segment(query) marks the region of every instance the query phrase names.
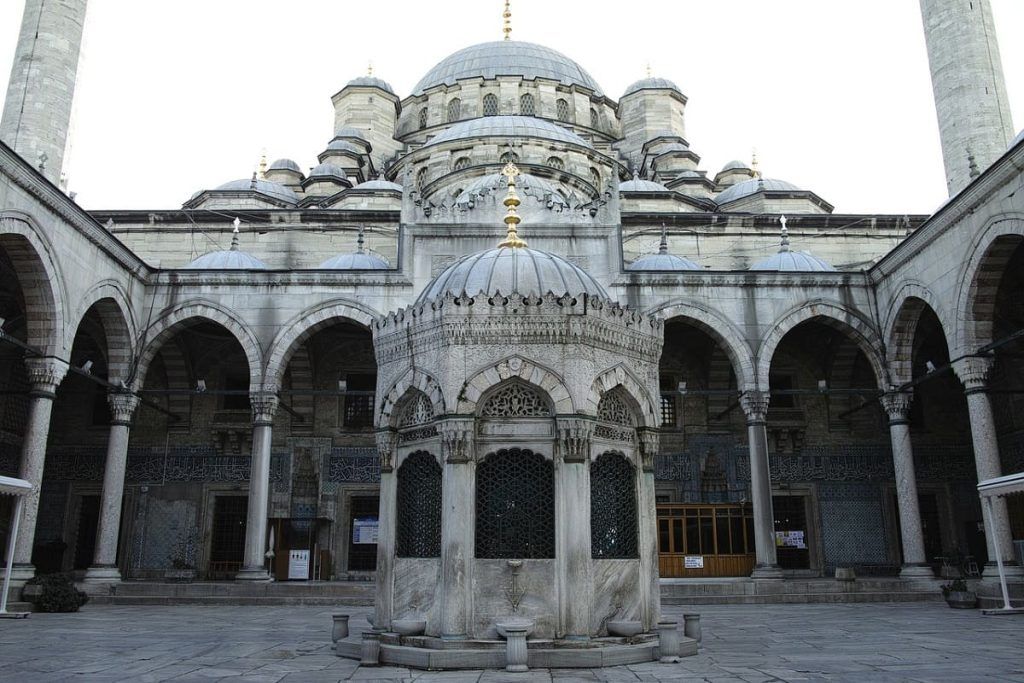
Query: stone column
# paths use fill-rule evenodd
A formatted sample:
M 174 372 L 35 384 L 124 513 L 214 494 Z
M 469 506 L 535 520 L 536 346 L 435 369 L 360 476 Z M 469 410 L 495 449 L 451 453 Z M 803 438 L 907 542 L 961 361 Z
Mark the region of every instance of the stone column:
M 471 634 L 471 615 L 472 568 L 475 544 L 474 534 L 475 484 L 474 421 L 469 418 L 443 421 L 440 426 L 444 459 L 442 491 L 442 539 L 441 562 L 441 637 L 445 639 L 463 639 Z
M 570 640 L 585 640 L 591 636 L 591 606 L 593 595 L 590 511 L 590 441 L 592 426 L 591 420 L 578 418 L 558 418 L 555 463 L 556 579 L 558 583 L 556 593 L 559 597 L 559 635 Z
M 33 484 L 32 492 L 24 497 L 19 533 L 15 550 L 11 578 L 16 581 L 28 580 L 34 576 L 34 568 L 31 563 L 45 459 L 53 402 L 57 388 L 67 372 L 67 362 L 52 358 L 25 358 L 25 365 L 30 388 L 27 417 L 21 451 L 19 477 Z
M 271 577 L 265 567 L 266 561 L 267 518 L 269 501 L 269 485 L 273 418 L 278 405 L 278 397 L 274 393 L 264 391 L 251 393 L 250 399 L 253 421 L 253 432 L 245 546 L 242 567 L 235 580 L 248 581 L 270 581 Z
M 133 414 L 139 403 L 139 397 L 128 391 L 113 391 L 107 395 L 113 417 L 109 433 L 98 527 L 93 565 L 86 571 L 85 582 L 109 583 L 121 581 L 121 576 L 116 563 L 116 556 L 119 537 L 123 496 L 129 441 L 129 428 Z
M 638 515 L 638 532 L 640 580 L 640 590 L 642 605 L 641 619 L 645 631 L 653 631 L 660 617 L 659 551 L 658 546 L 655 474 L 655 456 L 660 452 L 660 431 L 652 428 L 641 428 L 639 432 L 640 460 L 641 464 L 637 497 Z
M 767 437 L 767 412 L 770 396 L 767 392 L 755 391 L 747 391 L 741 397 L 741 405 L 747 417 L 751 480 L 751 492 L 755 538 L 756 564 L 751 578 L 764 579 L 778 579 L 783 577 L 777 563 Z
M 378 453 L 380 460 L 380 472 L 377 557 L 375 597 L 374 628 L 383 631 L 390 631 L 393 612 L 394 567 L 396 547 L 397 487 L 397 475 L 394 468 L 397 433 L 394 429 L 386 428 L 377 432 L 376 437 Z
M 987 390 L 987 378 L 993 364 L 992 358 L 970 357 L 954 362 L 954 371 L 964 385 L 968 406 L 978 482 L 1002 476 L 1002 469 L 994 418 Z M 1003 560 L 1006 575 L 1014 580 L 1023 579 L 1024 575 L 1013 551 L 1012 536 L 1005 499 L 998 498 L 992 501 L 991 516 L 987 513 L 988 508 L 983 506 L 983 515 L 986 522 L 986 542 L 989 558 L 982 575 L 986 578 L 998 580 L 998 572 L 995 558 L 998 551 Z
M 919 507 L 913 451 L 909 425 L 909 414 L 912 393 L 890 392 L 881 397 L 882 405 L 888 415 L 893 459 L 903 555 L 903 563 L 900 574 L 901 578 L 934 578 L 934 574 L 927 562 Z

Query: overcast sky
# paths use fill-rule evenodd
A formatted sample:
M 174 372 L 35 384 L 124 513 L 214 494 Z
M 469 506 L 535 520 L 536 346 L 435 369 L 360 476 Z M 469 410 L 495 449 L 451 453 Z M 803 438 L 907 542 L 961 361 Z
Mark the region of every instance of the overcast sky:
M 310 168 L 332 135 L 331 95 L 366 70 L 367 62 L 404 97 L 429 67 L 463 46 L 501 38 L 501 0 L 354 2 L 339 0 L 91 0 L 76 103 L 68 186 L 88 209 L 155 209 L 179 207 L 194 191 L 251 175 L 264 148 L 269 158 L 289 157 Z M 782 178 L 817 192 L 843 213 L 930 213 L 947 197 L 918 0 L 674 0 L 604 4 L 581 0 L 513 0 L 513 38 L 545 44 L 580 62 L 615 100 L 651 64 L 655 75 L 674 80 L 688 96 L 687 138 L 711 177 L 731 158 L 748 160 L 756 147 L 765 176 Z M 1024 127 L 1024 41 L 1012 40 L 1011 28 L 1024 26 L 1024 1 L 992 0 L 1016 128 Z M 22 14 L 22 0 L 0 0 L 0 76 L 6 84 Z

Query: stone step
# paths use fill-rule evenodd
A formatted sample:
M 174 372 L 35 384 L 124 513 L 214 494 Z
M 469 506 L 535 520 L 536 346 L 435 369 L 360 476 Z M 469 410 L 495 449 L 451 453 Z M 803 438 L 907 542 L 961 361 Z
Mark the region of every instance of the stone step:
M 709 604 L 783 604 L 933 601 L 942 599 L 938 581 L 887 579 L 872 578 L 847 582 L 823 579 L 789 579 L 778 581 L 743 579 L 700 581 L 692 580 L 681 581 L 675 580 L 663 581 L 661 585 L 662 605 Z
M 303 583 L 272 582 L 260 583 L 230 582 L 163 582 L 127 581 L 113 584 L 80 584 L 89 593 L 93 604 L 148 605 L 195 604 L 246 605 L 373 605 L 375 584 L 371 582 L 331 582 Z
M 252 596 L 163 596 L 153 595 L 149 596 L 133 595 L 126 596 L 112 595 L 100 595 L 92 597 L 89 604 L 104 605 L 163 606 L 178 605 L 220 605 L 243 606 L 290 606 L 294 605 L 351 607 L 356 606 L 373 606 L 373 597 L 318 597 Z

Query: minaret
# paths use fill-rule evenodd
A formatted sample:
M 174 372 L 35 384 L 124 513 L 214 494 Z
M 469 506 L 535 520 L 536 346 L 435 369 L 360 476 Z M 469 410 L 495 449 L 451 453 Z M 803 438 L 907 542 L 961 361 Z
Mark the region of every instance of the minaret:
M 24 13 L 0 126 L 0 139 L 55 184 L 60 183 L 69 126 L 87 4 L 87 0 L 25 0 Z
M 991 8 L 989 0 L 920 0 L 948 187 L 951 196 L 956 194 L 969 184 L 972 178 L 972 163 L 983 171 L 1005 153 L 1015 133 L 1012 121 Z

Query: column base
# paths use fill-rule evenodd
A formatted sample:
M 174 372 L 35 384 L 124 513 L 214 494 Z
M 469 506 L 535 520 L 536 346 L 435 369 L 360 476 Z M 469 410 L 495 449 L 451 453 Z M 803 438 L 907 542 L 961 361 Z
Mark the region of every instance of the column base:
M 1003 564 L 1004 574 L 1007 580 L 1011 582 L 1020 582 L 1024 581 L 1024 568 L 1015 561 L 1005 561 Z M 986 564 L 983 569 L 982 574 L 982 579 L 999 583 L 999 572 L 997 563 L 993 561 Z
M 934 580 L 936 577 L 932 568 L 926 564 L 904 564 L 901 569 L 899 574 L 899 578 L 917 580 L 923 579 Z
M 778 566 L 770 565 L 762 565 L 755 567 L 750 578 L 760 580 L 780 580 L 784 577 L 782 571 Z
M 22 585 L 35 576 L 35 567 L 31 564 L 22 564 L 16 563 L 12 565 L 11 576 L 11 586 L 17 586 Z M 5 574 L 4 569 L 0 568 L 0 578 Z
M 235 577 L 235 581 L 262 582 L 269 582 L 273 580 L 272 578 L 265 568 L 261 567 L 248 567 L 242 569 Z
M 115 566 L 111 565 L 99 565 L 88 568 L 83 578 L 83 583 L 119 583 L 122 579 L 119 569 Z

